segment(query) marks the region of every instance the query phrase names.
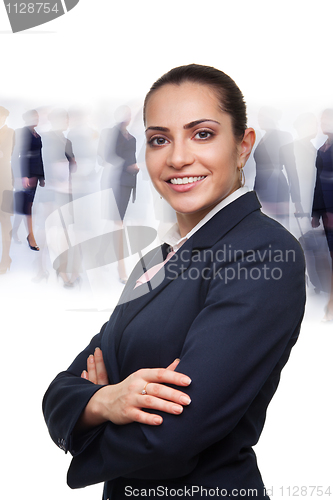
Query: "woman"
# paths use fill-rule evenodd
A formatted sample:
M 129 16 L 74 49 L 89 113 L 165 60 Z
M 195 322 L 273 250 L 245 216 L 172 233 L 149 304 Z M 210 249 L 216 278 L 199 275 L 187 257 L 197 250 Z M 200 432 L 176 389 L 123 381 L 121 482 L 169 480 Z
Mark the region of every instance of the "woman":
M 72 203 L 72 173 L 76 172 L 77 166 L 71 142 L 64 134 L 68 127 L 69 118 L 66 110 L 61 108 L 52 110 L 48 116 L 52 128 L 42 136 L 45 147 L 44 161 L 48 182 L 47 200 L 44 204 L 45 218 L 53 212 L 57 211 L 59 223 L 54 230 L 53 238 L 48 241 L 50 253 L 56 255 L 53 266 L 57 273 L 57 277 L 61 279 L 65 288 L 73 288 L 75 284 L 80 282 L 80 277 L 79 272 L 81 263 L 78 247 L 72 245 L 69 235 L 68 226 L 74 222 Z M 45 267 L 41 265 L 41 270 Z M 65 206 L 68 210 L 67 214 Z
M 327 136 L 327 140 L 319 149 L 317 153 L 316 164 L 316 181 L 313 200 L 312 215 L 312 227 L 317 228 L 320 224 L 320 219 L 322 219 L 328 246 L 332 263 L 331 284 L 330 294 L 323 322 L 333 321 L 333 150 L 332 146 L 333 142 L 333 109 L 327 109 L 322 113 L 321 125 L 323 133 Z
M 294 204 L 296 212 L 303 212 L 300 195 L 300 189 L 293 147 L 293 138 L 289 133 L 279 130 L 278 123 L 280 117 L 278 111 L 272 108 L 265 107 L 260 110 L 258 119 L 260 127 L 265 131 L 265 134 L 254 151 L 254 158 L 256 165 L 256 174 L 254 188 L 257 194 L 265 212 L 280 222 L 287 228 L 289 228 L 289 209 L 290 196 Z
M 32 217 L 32 208 L 38 183 L 41 187 L 45 186 L 43 161 L 42 156 L 42 143 L 40 135 L 36 132 L 35 127 L 37 127 L 39 121 L 39 117 L 36 110 L 31 110 L 22 115 L 26 125 L 19 133 L 19 154 L 23 188 L 25 193 L 24 206 L 23 210 L 26 216 L 28 232 L 27 240 L 30 250 L 39 251 L 40 249 L 36 242 L 33 230 Z
M 123 228 L 123 222 L 131 196 L 134 203 L 136 196 L 136 177 L 139 171 L 136 161 L 136 139 L 128 132 L 127 128 L 131 121 L 131 109 L 127 106 L 123 105 L 116 109 L 115 113 L 116 125 L 111 129 L 104 129 L 102 132 L 99 147 L 99 158 L 104 167 L 101 179 L 101 187 L 103 195 L 103 204 L 107 205 L 106 218 L 113 220 L 120 230 Z M 118 268 L 119 279 L 121 283 L 126 284 L 127 280 L 127 275 L 124 260 L 124 241 L 120 231 L 116 231 L 117 239 L 113 242 L 117 250 L 117 255 L 119 255 Z M 105 247 L 100 249 L 98 255 L 101 265 L 108 262 L 109 251 Z M 113 191 L 113 196 L 109 200 L 109 188 L 111 187 Z
M 12 226 L 10 217 L 13 209 L 13 175 L 11 167 L 11 156 L 14 145 L 14 130 L 10 128 L 6 125 L 6 120 L 10 112 L 5 108 L 0 105 L 0 221 L 1 227 L 2 249 L 0 268 L 0 274 L 5 274 L 10 269 L 11 261 L 10 255 L 11 237 Z
M 221 496 L 267 498 L 252 447 L 257 442 L 264 423 L 266 408 L 277 387 L 281 370 L 298 335 L 304 307 L 304 263 L 299 244 L 280 224 L 262 214 L 256 195 L 243 187 L 243 168 L 256 138 L 253 129 L 246 128 L 246 112 L 242 94 L 234 82 L 225 74 L 213 68 L 195 65 L 172 69 L 154 84 L 146 98 L 144 112 L 147 141 L 146 163 L 154 186 L 176 211 L 178 224 L 168 235 L 162 248 L 163 258 L 154 250 L 141 260 L 130 277 L 119 303 L 109 321 L 66 371 L 58 375 L 47 391 L 43 404 L 46 421 L 53 440 L 74 456 L 68 474 L 68 484 L 74 488 L 105 481 L 104 499 L 168 495 L 202 497 L 212 488 Z

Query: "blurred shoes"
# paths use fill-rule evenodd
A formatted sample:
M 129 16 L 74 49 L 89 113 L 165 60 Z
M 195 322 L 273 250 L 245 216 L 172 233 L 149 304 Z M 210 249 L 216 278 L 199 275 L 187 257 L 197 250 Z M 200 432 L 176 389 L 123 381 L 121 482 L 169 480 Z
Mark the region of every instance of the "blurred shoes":
M 37 246 L 38 245 L 32 246 L 29 241 L 29 236 L 27 236 L 27 241 L 29 246 L 31 250 L 38 251 L 41 249 Z

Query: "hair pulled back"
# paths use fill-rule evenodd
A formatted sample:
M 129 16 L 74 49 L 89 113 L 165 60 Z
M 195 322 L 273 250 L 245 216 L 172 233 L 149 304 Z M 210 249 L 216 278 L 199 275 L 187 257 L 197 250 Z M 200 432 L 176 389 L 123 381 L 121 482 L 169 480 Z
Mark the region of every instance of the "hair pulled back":
M 247 127 L 247 121 L 246 106 L 243 95 L 236 83 L 225 73 L 213 67 L 195 64 L 180 66 L 172 69 L 159 78 L 151 87 L 145 98 L 143 110 L 143 115 L 144 123 L 146 120 L 146 107 L 149 99 L 157 90 L 166 85 L 179 85 L 185 82 L 190 82 L 205 85 L 211 88 L 216 94 L 220 104 L 220 109 L 231 116 L 234 136 L 237 140 L 241 140 Z

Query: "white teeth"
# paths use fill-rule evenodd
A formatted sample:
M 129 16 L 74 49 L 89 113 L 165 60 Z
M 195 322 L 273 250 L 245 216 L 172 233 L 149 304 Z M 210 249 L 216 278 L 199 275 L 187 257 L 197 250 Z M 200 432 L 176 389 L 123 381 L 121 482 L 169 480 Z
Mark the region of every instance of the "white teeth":
M 176 178 L 170 179 L 170 182 L 173 184 L 185 184 L 192 183 L 205 178 L 205 176 L 201 176 L 197 177 L 192 177 Z

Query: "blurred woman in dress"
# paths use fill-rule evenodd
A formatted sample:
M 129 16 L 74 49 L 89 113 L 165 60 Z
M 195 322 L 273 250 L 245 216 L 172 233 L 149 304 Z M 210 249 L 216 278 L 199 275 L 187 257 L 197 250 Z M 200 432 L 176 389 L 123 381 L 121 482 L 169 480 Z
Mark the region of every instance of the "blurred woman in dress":
M 113 220 L 119 229 L 123 229 L 123 223 L 128 206 L 132 196 L 132 202 L 135 202 L 136 196 L 136 180 L 139 169 L 136 158 L 136 138 L 129 133 L 127 128 L 131 121 L 131 111 L 129 107 L 124 105 L 116 109 L 115 113 L 116 125 L 110 129 L 104 129 L 101 134 L 98 151 L 100 161 L 103 166 L 103 173 L 101 179 L 101 188 L 107 196 L 103 195 L 104 204 L 107 210 L 103 210 L 106 218 Z M 122 231 L 117 231 L 114 242 L 119 256 L 118 267 L 119 280 L 124 284 L 127 282 L 127 275 L 124 260 L 124 243 Z M 102 247 L 99 251 L 100 264 L 103 264 L 106 259 L 107 249 Z M 109 189 L 112 188 L 113 195 L 111 199 Z
M 35 130 L 39 121 L 39 116 L 36 110 L 31 110 L 26 112 L 23 116 L 26 126 L 20 131 L 19 138 L 19 154 L 22 180 L 22 184 L 24 189 L 24 204 L 23 211 L 26 217 L 28 232 L 27 241 L 31 250 L 39 251 L 40 249 L 36 242 L 33 230 L 32 213 L 32 209 L 38 184 L 43 188 L 45 185 L 44 169 L 42 155 L 42 141 L 40 136 Z
M 57 255 L 53 265 L 58 277 L 60 277 L 65 287 L 72 287 L 80 281 L 79 274 L 80 262 L 78 249 L 72 248 L 72 241 L 69 235 L 69 225 L 74 222 L 73 216 L 72 197 L 72 173 L 76 171 L 77 167 L 71 141 L 67 139 L 64 133 L 68 129 L 69 118 L 66 110 L 59 108 L 51 111 L 49 115 L 49 120 L 51 124 L 51 130 L 47 132 L 43 135 L 45 169 L 48 181 L 48 186 L 47 201 L 48 205 L 46 211 L 49 216 L 54 210 L 58 212 L 60 222 L 57 228 L 57 237 L 52 239 L 51 244 L 51 248 Z M 60 246 L 61 241 L 66 241 L 65 245 Z
M 313 203 L 312 214 L 312 227 L 315 228 L 320 225 L 320 218 L 322 221 L 332 262 L 331 289 L 323 322 L 333 321 L 333 109 L 327 109 L 322 113 L 321 124 L 322 130 L 327 139 L 323 145 L 319 149 L 317 153 L 316 164 L 316 180 Z
M 260 128 L 266 132 L 258 144 L 254 152 L 254 158 L 256 165 L 256 174 L 254 188 L 265 212 L 280 222 L 287 228 L 289 228 L 290 197 L 295 206 L 295 211 L 299 212 L 303 212 L 301 203 L 299 183 L 293 147 L 293 137 L 287 132 L 283 131 L 278 128 L 278 124 L 280 117 L 279 111 L 273 108 L 267 107 L 262 107 L 259 113 L 258 120 Z

